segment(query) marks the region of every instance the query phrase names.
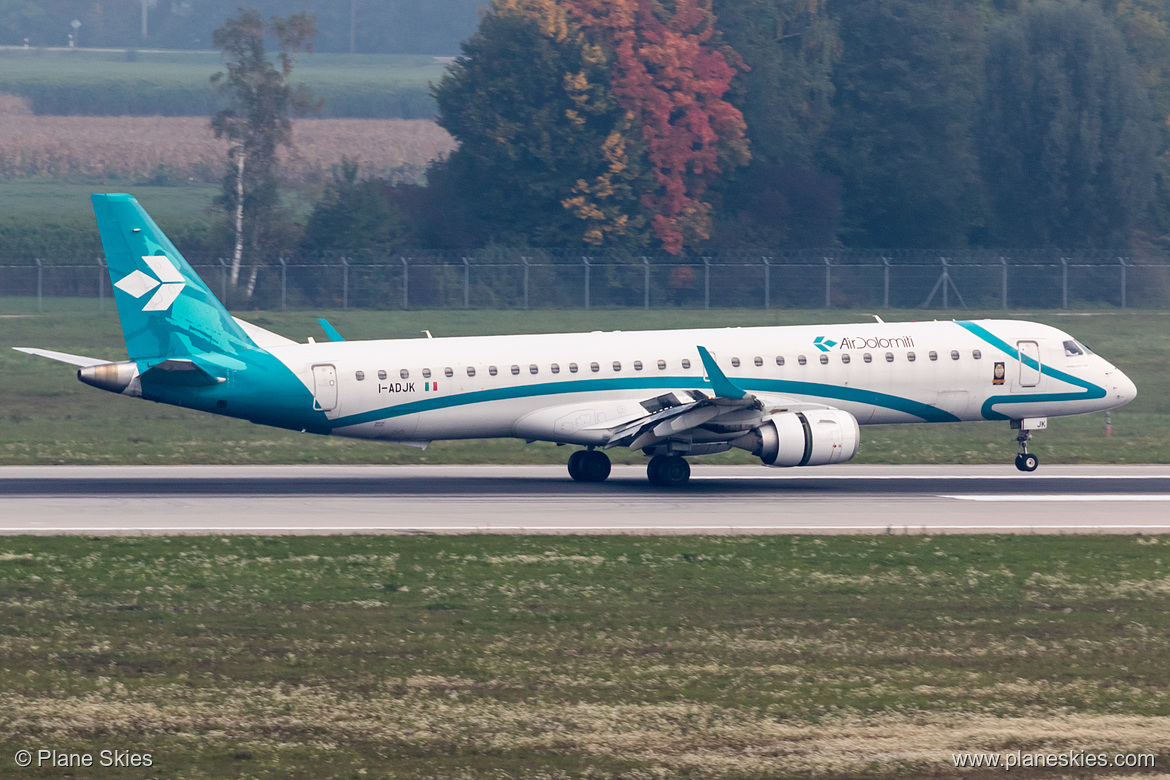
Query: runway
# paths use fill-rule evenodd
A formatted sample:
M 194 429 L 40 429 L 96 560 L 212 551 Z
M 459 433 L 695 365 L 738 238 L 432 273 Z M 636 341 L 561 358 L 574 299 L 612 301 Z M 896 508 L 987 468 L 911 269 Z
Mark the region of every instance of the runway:
M 0 535 L 336 534 L 515 533 L 535 534 L 1046 533 L 1170 533 L 1170 466 L 1044 466 L 1035 474 L 1021 474 L 1010 466 L 838 466 L 784 470 L 696 465 L 690 485 L 673 491 L 648 485 L 643 466 L 615 466 L 609 482 L 584 485 L 570 481 L 563 466 L 6 467 L 0 469 Z

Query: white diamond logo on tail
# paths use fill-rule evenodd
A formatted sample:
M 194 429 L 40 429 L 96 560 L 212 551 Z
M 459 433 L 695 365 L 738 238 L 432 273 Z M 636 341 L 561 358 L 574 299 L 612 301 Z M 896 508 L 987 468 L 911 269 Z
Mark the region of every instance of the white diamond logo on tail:
M 156 279 L 138 269 L 115 283 L 115 287 L 139 299 L 158 287 L 142 311 L 163 311 L 168 310 L 186 285 L 180 271 L 165 256 L 142 256 L 142 259 L 158 278 Z
M 138 299 L 152 290 L 160 284 L 157 280 L 138 270 L 136 270 L 116 283 L 114 286 Z

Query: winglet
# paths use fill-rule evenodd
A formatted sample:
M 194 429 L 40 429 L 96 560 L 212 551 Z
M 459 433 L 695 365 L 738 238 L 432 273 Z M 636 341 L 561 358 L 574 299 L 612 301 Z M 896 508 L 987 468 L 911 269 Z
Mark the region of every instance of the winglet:
M 718 366 L 706 347 L 696 346 L 711 385 L 717 396 L 739 400 L 745 397 L 747 393 L 728 379 Z
M 331 342 L 343 342 L 344 338 L 339 333 L 325 318 L 318 318 L 316 319 Z

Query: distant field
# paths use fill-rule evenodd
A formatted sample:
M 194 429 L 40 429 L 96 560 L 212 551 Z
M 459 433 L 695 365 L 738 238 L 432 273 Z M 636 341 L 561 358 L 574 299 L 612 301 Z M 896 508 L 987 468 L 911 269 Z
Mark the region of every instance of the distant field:
M 52 777 L 295 780 L 532 778 L 536 780 L 726 780 L 969 778 L 1164 778 L 1170 751 L 1169 551 L 1165 537 L 948 536 L 668 538 L 350 537 L 0 538 L 0 735 L 7 778 Z M 1145 770 L 959 772 L 954 754 L 970 751 L 1004 754 L 1144 754 Z M 96 753 L 111 748 L 151 754 L 153 769 L 9 770 L 17 748 Z
M 0 298 L 0 352 L 0 464 L 245 463 L 562 463 L 567 457 L 566 448 L 508 440 L 484 442 L 437 442 L 424 452 L 394 445 L 297 434 L 116 396 L 79 384 L 70 367 L 11 351 L 11 346 L 36 346 L 118 360 L 125 356 L 120 328 L 110 300 L 105 314 L 97 313 L 97 301 L 47 300 L 49 314 L 35 316 L 35 301 Z M 1012 313 L 1052 324 L 1074 333 L 1116 363 L 1139 385 L 1138 400 L 1112 414 L 1113 436 L 1106 438 L 1104 414 L 1052 420 L 1051 429 L 1037 435 L 1033 448 L 1045 463 L 1170 463 L 1170 361 L 1167 313 L 1104 312 L 1080 315 L 1045 312 Z M 325 315 L 348 338 L 413 338 L 425 328 L 437 336 L 503 333 L 812 323 L 868 319 L 853 311 L 642 311 L 632 310 L 556 311 L 475 311 L 351 312 L 238 312 L 240 316 L 299 341 L 321 334 L 314 318 Z M 858 463 L 1010 463 L 1015 453 L 1014 437 L 1006 423 L 864 427 Z M 954 312 L 888 312 L 886 320 L 954 317 Z M 745 452 L 698 459 L 698 463 L 759 463 Z M 620 449 L 612 453 L 616 462 L 641 463 L 644 457 Z
M 217 99 L 209 80 L 212 74 L 224 68 L 218 54 L 211 52 L 128 53 L 120 51 L 96 52 L 41 51 L 33 49 L 0 51 L 0 92 L 26 97 L 37 114 L 50 115 L 172 116 L 211 115 L 217 108 Z M 360 55 L 352 59 L 343 55 L 312 54 L 298 58 L 294 71 L 293 82 L 303 82 L 318 96 L 325 99 L 324 117 L 431 119 L 435 106 L 429 94 L 429 84 L 440 80 L 444 67 L 430 56 Z
M 214 138 L 207 117 L 84 117 L 30 116 L 0 112 L 0 177 L 158 183 L 218 183 L 224 174 L 228 144 Z M 360 174 L 416 182 L 431 161 L 446 155 L 454 148 L 452 137 L 430 120 L 303 119 L 294 121 L 293 148 L 283 155 L 283 174 L 293 183 L 326 180 L 344 156 L 361 163 Z

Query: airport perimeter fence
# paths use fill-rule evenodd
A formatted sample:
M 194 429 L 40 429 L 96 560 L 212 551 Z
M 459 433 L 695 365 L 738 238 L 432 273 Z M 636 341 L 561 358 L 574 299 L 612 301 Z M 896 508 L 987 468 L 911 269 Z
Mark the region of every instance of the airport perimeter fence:
M 961 252 L 854 250 L 833 249 L 759 253 L 712 253 L 699 256 L 626 255 L 564 251 L 506 250 L 476 253 L 412 252 L 388 256 L 368 252 L 336 253 L 315 257 L 274 257 L 261 260 L 252 297 L 245 294 L 252 267 L 247 263 L 234 290 L 229 284 L 229 259 L 188 257 L 193 267 L 230 308 L 281 310 L 288 308 L 433 309 L 627 308 L 811 308 L 990 309 L 1097 307 L 1170 307 L 1170 261 L 1164 258 L 1142 260 L 1098 251 L 1059 252 L 970 250 Z M 111 283 L 101 258 L 68 261 L 22 260 L 0 261 L 0 298 L 36 298 L 38 312 L 51 297 L 92 298 L 103 310 L 111 294 Z

